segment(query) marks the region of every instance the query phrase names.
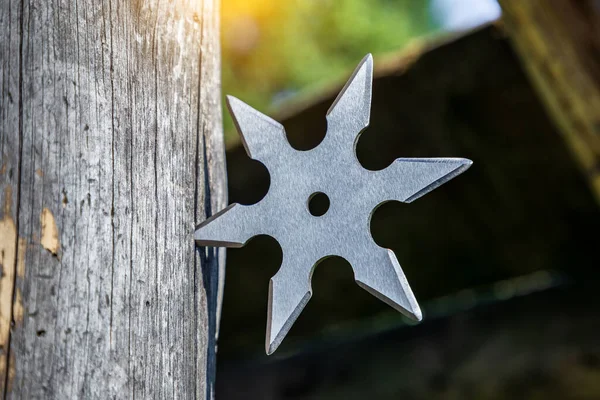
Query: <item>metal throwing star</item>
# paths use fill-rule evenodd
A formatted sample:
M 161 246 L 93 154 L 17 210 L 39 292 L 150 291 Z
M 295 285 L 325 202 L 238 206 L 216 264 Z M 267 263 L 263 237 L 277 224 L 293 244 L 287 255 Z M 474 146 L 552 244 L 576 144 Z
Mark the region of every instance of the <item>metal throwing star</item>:
M 370 53 L 361 62 L 327 113 L 327 135 L 317 147 L 308 151 L 297 151 L 289 145 L 283 126 L 234 97 L 228 96 L 228 105 L 249 157 L 263 163 L 269 169 L 271 181 L 268 193 L 259 203 L 248 206 L 233 204 L 214 215 L 198 226 L 195 235 L 196 243 L 201 246 L 241 247 L 252 237 L 263 234 L 270 235 L 279 242 L 283 253 L 282 266 L 270 280 L 266 342 L 266 351 L 269 355 L 276 350 L 312 295 L 311 278 L 315 265 L 329 256 L 343 256 L 352 266 L 356 282 L 370 293 L 410 318 L 418 321 L 422 320 L 422 313 L 396 257 L 392 251 L 378 246 L 370 235 L 370 219 L 376 208 L 383 203 L 392 200 L 409 203 L 424 195 L 468 169 L 473 161 L 461 158 L 399 158 L 384 170 L 371 171 L 362 167 L 354 153 L 359 134 L 369 125 L 372 85 L 373 63 Z M 313 194 L 324 192 L 330 200 L 330 207 L 323 216 L 314 216 L 309 213 L 308 202 Z

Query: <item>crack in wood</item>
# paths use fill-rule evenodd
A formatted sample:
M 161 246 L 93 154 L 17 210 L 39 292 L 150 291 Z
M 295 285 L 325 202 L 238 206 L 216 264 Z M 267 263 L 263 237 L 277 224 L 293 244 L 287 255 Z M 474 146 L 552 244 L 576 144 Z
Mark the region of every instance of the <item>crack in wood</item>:
M 213 210 L 226 206 L 225 174 L 220 102 L 220 65 L 218 35 L 218 1 L 130 2 L 80 0 L 55 3 L 9 0 L 0 4 L 0 59 L 3 90 L 0 101 L 0 143 L 0 199 L 10 205 L 10 212 L 0 216 L 1 239 L 7 238 L 0 284 L 0 380 L 4 381 L 0 395 L 7 398 L 105 398 L 109 397 L 212 398 L 216 349 L 215 329 L 222 291 L 211 288 L 222 287 L 223 252 L 207 260 L 198 259 L 193 239 L 194 219 L 205 214 L 205 201 L 195 201 L 196 189 L 201 187 Z M 196 148 L 206 147 L 207 163 L 196 165 Z M 6 187 L 16 188 L 17 196 L 5 196 Z M 208 271 L 209 278 L 195 271 Z

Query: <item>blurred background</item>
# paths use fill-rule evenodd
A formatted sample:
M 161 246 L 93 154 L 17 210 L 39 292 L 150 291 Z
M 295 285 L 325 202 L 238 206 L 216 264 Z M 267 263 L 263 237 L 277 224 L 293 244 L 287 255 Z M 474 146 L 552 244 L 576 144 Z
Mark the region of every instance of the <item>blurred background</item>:
M 407 46 L 413 39 L 468 29 L 500 17 L 500 5 L 494 0 L 292 0 L 283 2 L 271 0 L 222 0 L 222 10 L 223 94 L 232 93 L 254 107 L 262 111 L 271 111 L 300 95 L 308 96 L 322 88 L 345 77 L 367 53 L 382 56 L 395 53 Z M 227 113 L 226 118 L 226 137 L 229 144 L 237 144 L 238 136 Z
M 349 264 L 341 258 L 329 258 L 317 267 L 312 281 L 314 295 L 275 354 L 267 358 L 264 352 L 268 283 L 281 263 L 281 250 L 275 239 L 259 236 L 240 249 L 228 250 L 225 292 L 220 329 L 217 399 L 592 399 L 600 399 L 600 319 L 598 315 L 600 194 L 600 4 L 596 0 L 321 0 L 222 0 L 223 93 L 234 95 L 284 124 L 291 146 L 304 150 L 314 148 L 326 134 L 325 113 L 364 54 L 373 53 L 375 65 L 371 125 L 357 144 L 358 159 L 368 169 L 383 169 L 398 157 L 468 157 L 475 162 L 469 171 L 412 204 L 388 203 L 376 210 L 370 227 L 376 243 L 395 252 L 423 310 L 425 320 L 416 326 L 357 286 Z M 259 202 L 269 190 L 269 176 L 265 166 L 247 157 L 229 115 L 225 110 L 229 201 L 247 204 Z

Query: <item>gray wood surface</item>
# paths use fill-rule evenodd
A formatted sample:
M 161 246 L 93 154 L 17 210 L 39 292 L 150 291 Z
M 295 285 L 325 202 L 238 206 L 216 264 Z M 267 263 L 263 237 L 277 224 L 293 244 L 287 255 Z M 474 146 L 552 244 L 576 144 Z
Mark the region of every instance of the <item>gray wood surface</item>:
M 0 267 L 0 365 L 1 395 L 7 398 L 211 398 L 225 253 L 207 249 L 194 250 L 193 231 L 196 223 L 226 204 L 226 193 L 221 116 L 218 0 L 131 1 L 103 0 L 7 0 L 0 2 Z

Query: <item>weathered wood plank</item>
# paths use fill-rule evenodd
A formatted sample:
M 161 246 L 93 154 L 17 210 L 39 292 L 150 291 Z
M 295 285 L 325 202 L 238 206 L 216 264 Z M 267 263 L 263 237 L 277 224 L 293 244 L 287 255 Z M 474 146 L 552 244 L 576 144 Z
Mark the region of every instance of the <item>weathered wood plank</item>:
M 550 115 L 559 128 L 567 144 L 577 159 L 598 201 L 600 202 L 600 26 L 600 7 L 597 1 L 587 0 L 501 0 L 506 28 L 519 54 L 524 66 Z
M 15 4 L 4 2 L 0 5 L 0 162 L 0 297 L 0 396 L 5 397 L 5 386 L 14 376 L 14 370 L 9 368 L 9 347 L 12 316 L 14 285 L 17 266 L 17 224 L 18 184 L 20 173 L 19 155 L 21 146 L 20 91 L 21 84 L 20 77 L 21 60 L 20 53 L 20 19 L 21 9 Z
M 8 336 L 6 321 L 14 325 L 9 335 L 10 361 L 4 351 L 3 390 L 9 398 L 203 398 L 212 396 L 216 334 L 224 252 L 195 248 L 192 233 L 197 222 L 226 203 L 226 196 L 220 101 L 218 1 L 66 1 L 56 2 L 11 0 L 0 5 L 0 30 L 2 77 L 2 163 L 7 168 L 0 181 L 4 201 L 3 230 L 13 222 L 15 233 L 9 237 L 2 267 L 11 271 L 3 275 L 0 314 L 0 339 Z M 24 244 L 22 257 L 16 257 L 19 237 Z

